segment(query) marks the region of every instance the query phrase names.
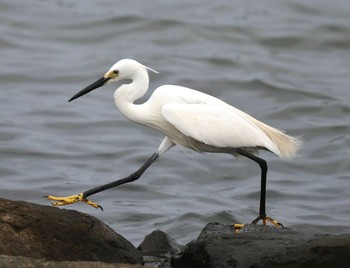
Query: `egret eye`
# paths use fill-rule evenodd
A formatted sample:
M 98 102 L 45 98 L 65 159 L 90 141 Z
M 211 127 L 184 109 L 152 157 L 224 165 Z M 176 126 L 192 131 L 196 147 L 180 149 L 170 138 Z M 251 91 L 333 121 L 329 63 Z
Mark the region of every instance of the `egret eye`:
M 113 73 L 117 75 L 119 74 L 119 70 L 114 70 Z

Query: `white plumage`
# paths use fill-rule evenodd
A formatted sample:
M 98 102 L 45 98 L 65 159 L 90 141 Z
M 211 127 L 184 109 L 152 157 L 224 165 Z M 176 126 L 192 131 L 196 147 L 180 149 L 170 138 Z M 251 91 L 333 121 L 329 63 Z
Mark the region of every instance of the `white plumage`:
M 240 148 L 253 152 L 259 149 L 266 149 L 284 158 L 289 158 L 294 156 L 300 143 L 298 139 L 289 136 L 282 132 L 263 123 L 234 107 L 210 95 L 189 88 L 173 85 L 164 85 L 156 89 L 148 101 L 138 105 L 132 104 L 135 100 L 143 96 L 148 88 L 148 79 L 147 68 L 134 60 L 124 59 L 115 64 L 108 73 L 118 70 L 120 76 L 110 80 L 119 80 L 124 78 L 123 73 L 127 74 L 132 79 L 132 83 L 123 85 L 115 91 L 114 97 L 117 107 L 129 120 L 159 130 L 168 137 L 172 142 L 197 151 L 210 152 L 222 152 L 235 154 L 233 149 Z
M 114 96 L 116 105 L 123 115 L 130 120 L 162 132 L 166 136 L 157 151 L 146 161 L 144 165 L 135 172 L 125 178 L 97 187 L 76 195 L 65 197 L 48 196 L 49 199 L 57 201 L 54 205 L 64 205 L 82 201 L 87 203 L 96 208 L 102 208 L 97 204 L 86 199 L 86 197 L 119 185 L 137 180 L 158 157 L 175 145 L 181 145 L 196 151 L 205 152 L 227 153 L 234 155 L 242 155 L 258 163 L 261 169 L 261 190 L 259 215 L 252 223 L 262 220 L 264 224 L 269 221 L 276 225 L 282 225 L 266 215 L 265 210 L 267 165 L 266 161 L 254 155 L 260 148 L 269 151 L 283 158 L 289 158 L 295 155 L 301 141 L 263 123 L 234 107 L 212 96 L 189 88 L 173 85 L 165 85 L 158 87 L 144 104 L 134 104 L 134 101 L 145 95 L 149 85 L 149 78 L 147 70 L 156 71 L 130 59 L 123 59 L 114 64 L 104 76 L 72 97 L 71 101 L 107 83 L 127 79 L 132 83 L 122 85 L 115 91 Z

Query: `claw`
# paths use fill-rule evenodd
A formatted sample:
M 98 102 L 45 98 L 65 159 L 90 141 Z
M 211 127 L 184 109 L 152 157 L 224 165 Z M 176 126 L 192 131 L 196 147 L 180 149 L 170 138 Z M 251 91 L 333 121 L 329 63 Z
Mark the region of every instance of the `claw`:
M 270 217 L 266 216 L 265 217 L 259 216 L 253 221 L 252 220 L 252 224 L 256 224 L 261 220 L 263 221 L 263 225 L 267 225 L 265 224 L 268 222 L 272 223 L 275 227 L 284 227 L 283 224 L 275 220 Z M 245 225 L 246 224 L 235 224 L 233 225 L 235 233 L 236 234 L 238 234 Z
M 268 216 L 262 217 L 263 216 L 259 216 L 251 223 L 256 224 L 261 220 L 263 221 L 263 225 L 266 225 L 267 222 L 269 222 L 273 224 L 274 226 L 279 227 L 284 227 L 283 224 L 275 220 Z
M 59 197 L 48 195 L 50 196 L 44 196 L 44 198 L 46 198 L 50 200 L 57 201 L 57 202 L 50 203 L 54 206 L 61 206 L 66 205 L 73 204 L 77 202 L 83 202 L 97 209 L 98 208 L 100 208 L 103 212 L 103 208 L 99 205 L 85 198 L 83 193 L 78 193 L 80 194 L 64 197 Z
M 246 225 L 244 224 L 235 224 L 233 225 L 235 234 L 238 234 L 241 229 Z

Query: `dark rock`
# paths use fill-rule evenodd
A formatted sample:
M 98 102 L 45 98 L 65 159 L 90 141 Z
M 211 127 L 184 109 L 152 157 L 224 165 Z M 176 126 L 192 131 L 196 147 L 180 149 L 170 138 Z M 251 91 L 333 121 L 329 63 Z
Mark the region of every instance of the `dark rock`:
M 180 253 L 182 248 L 176 241 L 167 234 L 164 232 L 160 230 L 155 230 L 157 231 L 154 231 L 150 234 L 146 236 L 142 243 L 139 245 L 138 249 L 142 251 L 143 255 L 155 256 L 160 257 L 165 257 L 176 254 Z
M 138 268 L 143 261 L 142 253 L 147 263 L 161 267 L 221 268 L 230 267 L 299 267 L 303 268 L 316 267 L 348 267 L 350 260 L 350 234 L 338 235 L 320 235 L 308 233 L 304 233 L 290 229 L 248 224 L 236 235 L 232 226 L 215 223 L 211 223 L 206 226 L 196 240 L 191 242 L 184 248 L 176 243 L 176 241 L 163 232 L 158 230 L 148 235 L 139 247 L 140 252 L 129 242 L 93 216 L 71 210 L 60 209 L 23 202 L 0 199 L 0 267 L 65 267 L 70 268 L 81 267 L 92 268 L 96 267 L 115 268 Z
M 80 267 L 89 268 L 142 268 L 145 266 L 138 264 L 115 264 L 99 262 L 81 261 L 60 261 L 58 262 L 41 259 L 35 259 L 27 257 L 19 256 L 12 256 L 0 255 L 0 267 L 3 268 L 15 268 L 13 267 L 20 268 L 82 268 Z
M 218 267 L 222 268 L 229 267 L 318 267 L 347 267 L 350 262 L 350 235 L 317 235 L 299 232 L 286 228 L 276 228 L 271 226 L 251 225 L 247 225 L 237 234 L 235 234 L 232 226 L 214 223 L 210 223 L 203 230 L 196 241 L 189 243 L 181 254 L 172 258 L 171 263 L 172 267 L 193 267 L 209 268 Z
M 98 261 L 110 263 L 143 263 L 143 259 L 141 254 L 133 245 L 120 235 L 116 233 L 109 227 L 94 217 L 77 211 L 62 209 L 34 204 L 21 201 L 13 201 L 0 199 L 0 254 L 4 255 L 19 256 L 56 261 Z
M 169 267 L 170 263 L 170 257 L 180 253 L 184 247 L 179 245 L 176 241 L 167 234 L 161 230 L 157 230 L 146 236 L 142 243 L 139 245 L 138 249 L 141 250 L 143 256 L 146 263 L 152 265 L 152 266 Z

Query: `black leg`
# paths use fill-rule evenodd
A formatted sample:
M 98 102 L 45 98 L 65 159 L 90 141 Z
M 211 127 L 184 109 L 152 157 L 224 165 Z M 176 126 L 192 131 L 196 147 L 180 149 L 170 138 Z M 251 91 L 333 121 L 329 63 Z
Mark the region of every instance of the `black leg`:
M 84 198 L 105 190 L 118 186 L 123 184 L 132 182 L 140 178 L 141 176 L 155 160 L 159 157 L 159 153 L 154 153 L 145 163 L 144 165 L 135 172 L 124 178 L 104 185 L 93 188 L 82 193 Z
M 242 149 L 236 149 L 235 151 L 240 154 L 258 163 L 261 169 L 261 183 L 260 202 L 259 217 L 253 221 L 253 223 L 257 223 L 260 219 L 265 220 L 266 218 L 266 179 L 267 169 L 267 164 L 265 160 L 247 152 Z
M 99 208 L 103 210 L 101 206 L 85 198 L 86 197 L 111 188 L 127 183 L 132 182 L 140 178 L 141 176 L 147 169 L 160 155 L 157 151 L 146 161 L 144 165 L 135 172 L 128 176 L 122 179 L 94 188 L 78 194 L 70 196 L 62 197 L 53 196 L 49 195 L 44 197 L 50 200 L 57 201 L 51 204 L 57 206 L 72 204 L 81 201 L 87 203 L 95 208 Z

